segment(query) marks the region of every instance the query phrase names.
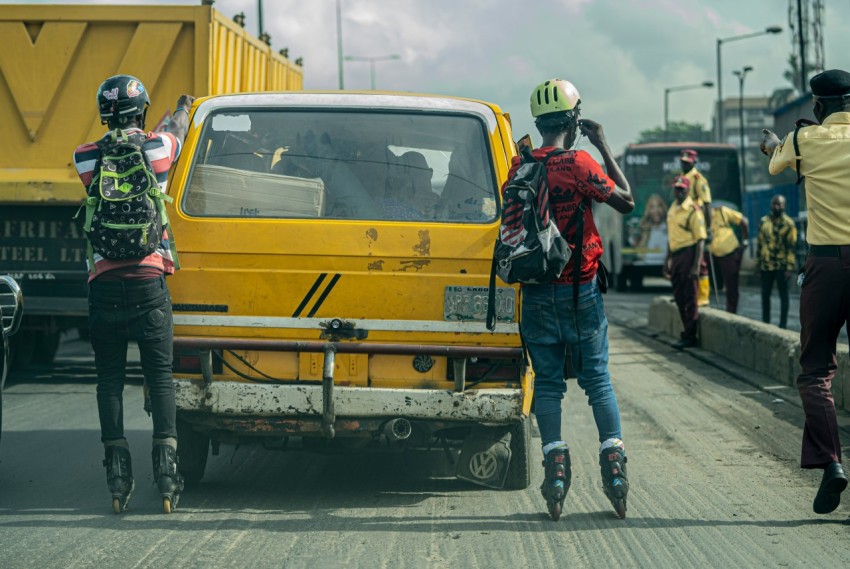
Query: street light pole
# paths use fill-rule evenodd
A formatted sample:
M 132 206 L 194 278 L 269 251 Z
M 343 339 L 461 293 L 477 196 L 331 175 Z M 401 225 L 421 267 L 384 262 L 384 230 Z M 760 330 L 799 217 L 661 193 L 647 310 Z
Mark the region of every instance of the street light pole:
M 745 203 L 744 196 L 746 193 L 746 153 L 744 129 L 744 118 L 743 103 L 744 83 L 747 73 L 753 70 L 753 66 L 745 66 L 740 70 L 736 70 L 732 73 L 739 78 L 739 124 L 740 144 L 741 166 L 741 185 L 742 199 L 741 204 Z
M 723 43 L 751 38 L 769 34 L 777 34 L 783 31 L 782 26 L 769 26 L 762 31 L 724 38 L 717 38 L 716 43 L 716 68 L 717 74 L 716 78 L 717 88 L 716 121 L 716 128 L 717 142 L 723 142 L 723 105 L 722 82 L 721 47 Z
M 375 62 L 380 61 L 398 60 L 401 57 L 397 54 L 390 54 L 392 55 L 378 56 L 345 56 L 344 59 L 348 61 L 368 61 L 370 64 L 370 78 L 371 90 L 376 90 Z
M 705 81 L 700 84 L 677 86 L 665 88 L 664 99 L 664 138 L 665 142 L 668 141 L 669 135 L 669 94 L 670 92 L 704 88 L 710 88 L 714 86 L 714 83 L 710 81 Z
M 343 58 L 342 36 L 341 21 L 341 13 L 340 0 L 336 0 L 336 20 L 337 28 L 338 50 L 338 64 L 339 86 L 340 91 L 344 89 Z

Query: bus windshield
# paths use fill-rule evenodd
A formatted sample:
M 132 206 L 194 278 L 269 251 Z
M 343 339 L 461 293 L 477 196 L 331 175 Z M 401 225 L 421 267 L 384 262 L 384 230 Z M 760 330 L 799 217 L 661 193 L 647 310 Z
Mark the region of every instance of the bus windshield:
M 667 245 L 666 212 L 672 202 L 672 182 L 681 173 L 680 150 L 690 148 L 698 152 L 697 168 L 705 177 L 710 185 L 713 206 L 723 205 L 741 211 L 741 198 L 737 151 L 733 146 L 720 144 L 685 144 L 644 144 L 632 145 L 627 148 L 621 160 L 624 173 L 631 186 L 636 206 L 633 212 L 623 220 L 624 240 L 622 252 L 633 257 L 633 264 L 654 264 L 663 263 Z

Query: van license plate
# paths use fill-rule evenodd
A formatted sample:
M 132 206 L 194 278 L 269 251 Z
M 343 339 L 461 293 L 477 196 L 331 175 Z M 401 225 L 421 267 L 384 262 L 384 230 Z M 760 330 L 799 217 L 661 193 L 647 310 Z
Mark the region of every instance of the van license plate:
M 489 287 L 453 286 L 447 286 L 445 290 L 444 305 L 444 320 L 449 321 L 486 321 Z M 516 289 L 508 287 L 497 287 L 495 298 L 497 322 L 515 322 Z

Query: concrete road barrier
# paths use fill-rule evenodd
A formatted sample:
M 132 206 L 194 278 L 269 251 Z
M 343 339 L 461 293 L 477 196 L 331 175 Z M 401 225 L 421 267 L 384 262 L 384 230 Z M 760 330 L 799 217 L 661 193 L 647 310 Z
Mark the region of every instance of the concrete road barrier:
M 747 367 L 774 379 L 779 384 L 793 386 L 796 390 L 796 379 L 800 371 L 800 348 L 799 333 L 780 329 L 774 326 L 712 308 L 700 308 L 699 332 L 700 348 L 717 354 L 739 365 Z M 681 334 L 682 326 L 678 311 L 672 298 L 667 296 L 654 298 L 650 306 L 648 323 L 650 328 L 676 338 Z M 850 360 L 846 349 L 839 347 L 837 372 L 832 384 L 832 392 L 837 407 L 850 411 Z

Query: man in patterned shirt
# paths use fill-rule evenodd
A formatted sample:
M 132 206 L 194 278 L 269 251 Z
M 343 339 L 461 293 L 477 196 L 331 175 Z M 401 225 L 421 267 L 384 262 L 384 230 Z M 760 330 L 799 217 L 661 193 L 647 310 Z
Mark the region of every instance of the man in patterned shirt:
M 619 213 L 630 213 L 634 208 L 634 200 L 628 183 L 606 142 L 602 126 L 590 119 L 580 119 L 580 96 L 575 86 L 567 80 L 553 79 L 536 86 L 531 96 L 531 111 L 542 140 L 542 147 L 532 152 L 536 160 L 544 160 L 550 195 L 550 206 L 559 229 L 575 250 L 560 277 L 552 283 L 522 285 L 521 330 L 534 370 L 535 412 L 543 446 L 545 479 L 541 489 L 552 517 L 557 520 L 571 482 L 571 464 L 568 444 L 562 435 L 562 401 L 567 388 L 564 371 L 566 354 L 571 354 L 579 385 L 584 391 L 593 410 L 600 447 L 599 459 L 604 491 L 621 519 L 625 517 L 628 483 L 619 409 L 608 369 L 608 327 L 597 273 L 603 245 L 593 217 L 591 201 L 609 206 Z M 586 151 L 573 149 L 580 132 L 602 155 L 608 173 Z M 511 179 L 521 164 L 519 157 L 514 157 L 507 179 Z
M 109 259 L 95 253 L 88 269 L 90 338 L 94 350 L 97 375 L 97 400 L 109 490 L 112 494 L 115 514 L 125 509 L 134 488 L 130 452 L 124 432 L 122 395 L 126 374 L 128 341 L 137 341 L 145 382 L 149 391 L 154 430 L 152 455 L 156 482 L 164 499 L 168 499 L 167 511 L 176 505 L 183 483 L 176 467 L 177 436 L 175 394 L 172 375 L 173 330 L 171 302 L 165 278 L 176 270 L 166 229 L 160 244 L 154 252 L 142 258 Z M 127 136 L 144 134 L 145 118 L 150 99 L 144 85 L 134 76 L 116 75 L 103 82 L 96 93 L 101 121 L 112 131 L 121 130 Z M 188 126 L 188 113 L 194 97 L 185 94 L 179 98 L 166 131 L 147 133 L 141 148 L 150 163 L 160 191 L 165 194 L 169 170 L 179 155 Z M 77 146 L 73 159 L 82 184 L 93 194 L 92 182 L 100 163 L 101 151 L 96 142 Z
M 771 309 L 771 296 L 774 282 L 776 283 L 780 298 L 780 314 L 779 327 L 786 329 L 789 305 L 788 284 L 789 279 L 796 266 L 795 252 L 797 239 L 797 231 L 793 220 L 785 214 L 786 200 L 783 195 L 775 195 L 771 201 L 771 214 L 761 218 L 757 241 L 758 268 L 761 276 L 761 289 L 763 322 L 770 323 Z

